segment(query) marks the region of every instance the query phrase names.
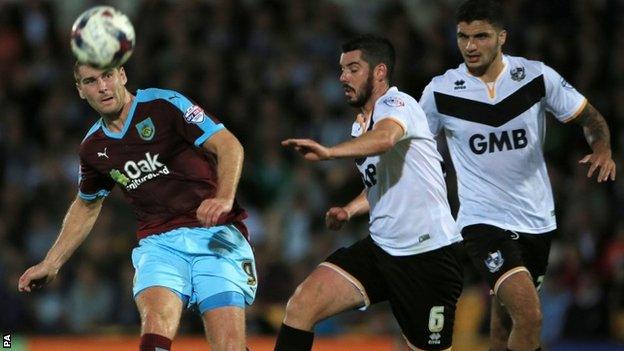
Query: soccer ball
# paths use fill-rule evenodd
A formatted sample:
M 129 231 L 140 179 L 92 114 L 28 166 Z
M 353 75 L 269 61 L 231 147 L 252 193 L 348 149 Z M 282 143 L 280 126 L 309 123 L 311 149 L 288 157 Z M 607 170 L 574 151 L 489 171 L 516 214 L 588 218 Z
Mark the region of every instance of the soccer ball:
M 112 7 L 108 6 L 96 6 L 85 11 L 77 18 L 72 27 L 71 38 L 71 49 L 76 58 L 79 62 L 88 64 L 97 68 L 108 68 L 121 66 L 129 59 L 135 46 L 135 33 L 133 25 L 126 15 Z

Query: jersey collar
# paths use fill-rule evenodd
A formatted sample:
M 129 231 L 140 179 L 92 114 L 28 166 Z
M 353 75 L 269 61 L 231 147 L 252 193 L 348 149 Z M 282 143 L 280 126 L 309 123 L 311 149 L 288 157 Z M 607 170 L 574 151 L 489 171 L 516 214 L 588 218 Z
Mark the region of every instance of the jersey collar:
M 100 123 L 102 127 L 104 134 L 110 138 L 117 139 L 122 139 L 125 135 L 128 129 L 131 124 L 138 100 L 138 96 L 141 92 L 138 89 L 136 95 L 128 112 L 128 116 L 124 124 L 123 129 L 119 132 L 113 132 L 109 129 L 107 127 L 102 118 L 100 118 Z

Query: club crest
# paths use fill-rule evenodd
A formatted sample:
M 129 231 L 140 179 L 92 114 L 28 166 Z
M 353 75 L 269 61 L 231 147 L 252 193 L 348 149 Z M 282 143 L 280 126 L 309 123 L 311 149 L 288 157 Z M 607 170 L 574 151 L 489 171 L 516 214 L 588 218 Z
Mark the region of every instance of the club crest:
M 155 134 L 155 127 L 152 120 L 148 116 L 148 118 L 135 125 L 137 129 L 138 133 L 141 138 L 142 139 L 148 141 L 152 140 Z
M 500 250 L 496 250 L 498 251 L 488 253 L 488 257 L 484 260 L 486 266 L 491 273 L 493 273 L 499 270 L 502 266 L 504 262 L 504 258 L 503 258 L 501 253 Z
M 511 77 L 514 81 L 520 81 L 524 79 L 526 75 L 524 67 L 517 67 L 509 71 L 511 72 L 510 73 Z

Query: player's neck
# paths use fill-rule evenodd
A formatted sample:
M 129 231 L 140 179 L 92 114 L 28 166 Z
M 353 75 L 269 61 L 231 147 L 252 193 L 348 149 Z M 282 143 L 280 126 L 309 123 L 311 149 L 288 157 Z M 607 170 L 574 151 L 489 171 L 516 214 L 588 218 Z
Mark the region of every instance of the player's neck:
M 102 118 L 105 124 L 107 129 L 114 133 L 118 133 L 122 131 L 128 116 L 130 108 L 133 102 L 134 96 L 127 91 L 122 108 L 117 113 L 105 115 L 102 115 Z
M 495 82 L 498 77 L 505 66 L 503 60 L 503 56 L 502 52 L 499 52 L 492 62 L 482 74 L 477 76 L 486 83 Z
M 388 82 L 384 82 L 374 87 L 371 96 L 362 108 L 362 113 L 366 116 L 370 116 L 374 108 L 376 101 L 382 96 L 386 94 L 390 87 Z

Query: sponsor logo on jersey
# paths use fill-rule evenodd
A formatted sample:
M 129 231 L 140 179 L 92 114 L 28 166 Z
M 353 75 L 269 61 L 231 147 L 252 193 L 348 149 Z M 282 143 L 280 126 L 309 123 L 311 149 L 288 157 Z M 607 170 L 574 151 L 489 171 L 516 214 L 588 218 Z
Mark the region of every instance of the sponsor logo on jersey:
M 517 81 L 521 81 L 526 77 L 525 68 L 523 67 L 517 67 L 510 70 L 510 73 L 512 80 Z
M 104 152 L 97 152 L 97 157 L 99 158 L 101 157 L 105 157 L 107 159 L 109 158 L 107 154 L 107 147 L 105 147 L 103 151 Z
M 515 129 L 517 130 L 506 131 L 504 130 L 498 133 L 494 132 L 490 132 L 487 136 L 480 134 L 474 134 L 469 139 L 469 146 L 472 152 L 479 155 L 486 153 L 484 152 L 492 153 L 496 151 L 513 150 L 525 148 L 528 144 L 528 141 L 526 135 L 526 130 L 522 129 Z
M 441 340 L 440 341 L 441 337 L 440 333 L 435 332 L 430 334 L 428 344 L 431 345 L 436 345 L 440 344 Z
M 144 120 L 136 124 L 135 126 L 141 139 L 148 141 L 152 140 L 155 134 L 155 127 L 153 121 L 149 117 Z
M 123 172 L 113 168 L 109 173 L 112 179 L 129 190 L 137 189 L 142 183 L 160 176 L 169 174 L 170 172 L 167 166 L 158 161 L 159 154 L 152 155 L 148 152 L 147 152 L 144 159 L 137 161 L 127 161 L 124 166 Z
M 488 253 L 488 257 L 484 260 L 486 266 L 491 273 L 493 273 L 499 270 L 502 266 L 504 262 L 504 259 L 500 250 L 495 251 L 497 252 L 492 252 Z
M 454 86 L 454 90 L 459 90 L 466 89 L 465 82 L 464 80 L 458 80 L 454 82 L 455 88 Z
M 381 101 L 385 104 L 391 107 L 401 107 L 405 106 L 405 102 L 401 99 L 397 97 L 388 97 Z
M 187 109 L 184 115 L 185 120 L 189 123 L 191 123 L 198 124 L 203 122 L 205 118 L 205 114 L 202 108 L 196 105 L 193 105 Z
M 116 169 L 112 169 L 109 173 L 109 174 L 114 181 L 124 186 L 127 186 L 130 181 L 130 180 L 127 176 Z

